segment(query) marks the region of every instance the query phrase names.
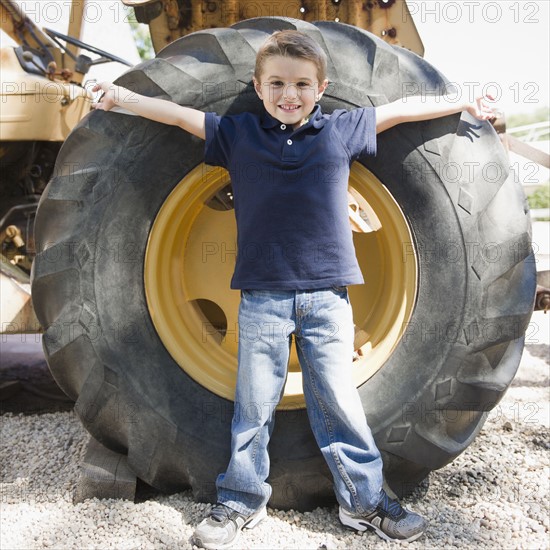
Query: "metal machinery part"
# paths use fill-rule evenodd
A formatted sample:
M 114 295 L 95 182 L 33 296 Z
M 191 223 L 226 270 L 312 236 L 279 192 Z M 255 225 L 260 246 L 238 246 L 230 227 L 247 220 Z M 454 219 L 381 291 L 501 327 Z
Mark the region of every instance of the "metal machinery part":
M 83 80 L 91 65 L 114 60 L 129 65 L 126 61 L 78 40 L 80 34 L 84 0 L 73 0 L 69 31 L 75 38 L 47 29 L 41 29 L 30 20 L 14 0 L 0 0 L 0 14 L 2 29 L 20 46 L 3 48 L 1 52 L 0 95 L 1 106 L 0 121 L 0 168 L 2 173 L 0 183 L 0 285 L 2 296 L 0 332 L 32 332 L 40 330 L 30 300 L 29 276 L 35 252 L 33 230 L 35 212 L 41 195 L 53 173 L 56 158 L 62 144 L 76 124 L 89 112 L 92 95 L 83 85 Z M 77 49 L 86 50 L 99 57 L 93 59 L 82 53 L 78 54 Z
M 391 44 L 403 46 L 423 57 L 424 48 L 411 16 L 407 3 L 403 0 L 271 0 L 267 2 L 252 0 L 215 0 L 203 2 L 196 2 L 184 0 L 121 0 L 125 5 L 133 7 L 138 21 L 149 25 L 154 48 L 157 53 L 164 47 L 184 35 L 207 28 L 228 27 L 242 20 L 258 17 L 281 16 L 304 20 L 309 22 L 326 20 L 346 23 L 367 30 Z

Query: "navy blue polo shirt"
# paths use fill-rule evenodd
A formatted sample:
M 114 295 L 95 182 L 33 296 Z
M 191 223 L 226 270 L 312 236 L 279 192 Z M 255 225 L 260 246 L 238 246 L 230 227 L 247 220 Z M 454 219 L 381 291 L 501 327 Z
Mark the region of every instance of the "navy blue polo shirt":
M 359 156 L 376 154 L 376 130 L 375 109 L 371 107 L 350 110 L 337 110 L 328 116 L 316 105 L 307 123 L 295 130 L 279 121 L 264 111 L 262 115 L 247 113 L 225 116 L 206 113 L 205 160 L 207 164 L 225 167 L 230 172 L 237 225 L 237 259 L 231 289 L 302 290 L 361 284 L 363 278 L 356 258 L 348 216 L 348 200 L 347 193 L 350 165 Z

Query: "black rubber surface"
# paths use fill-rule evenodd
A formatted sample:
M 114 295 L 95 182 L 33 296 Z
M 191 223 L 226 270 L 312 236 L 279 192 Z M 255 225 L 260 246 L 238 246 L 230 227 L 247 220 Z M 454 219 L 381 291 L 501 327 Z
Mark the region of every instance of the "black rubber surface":
M 165 198 L 184 175 L 203 160 L 203 143 L 182 131 L 133 116 L 98 111 L 89 114 L 69 136 L 59 155 L 54 176 L 43 196 L 36 220 L 38 255 L 34 265 L 32 296 L 38 317 L 45 328 L 44 347 L 54 378 L 76 404 L 76 409 L 90 434 L 113 450 L 128 453 L 128 463 L 140 479 L 163 491 L 175 491 L 191 486 L 198 500 L 215 500 L 215 476 L 225 469 L 229 456 L 232 403 L 218 397 L 191 380 L 166 352 L 152 325 L 143 289 L 143 260 L 150 227 Z M 418 300 L 404 337 L 384 367 L 359 389 L 367 416 L 384 457 L 387 481 L 397 494 L 407 494 L 431 470 L 445 465 L 469 445 L 515 375 L 523 347 L 522 337 L 531 313 L 535 287 L 535 268 L 530 245 L 530 225 L 520 185 L 508 176 L 508 160 L 491 125 L 458 115 L 423 123 L 402 125 L 379 135 L 378 155 L 363 162 L 395 196 L 410 224 L 419 258 Z M 430 90 L 443 85 L 446 79 L 415 54 L 390 46 L 358 28 L 329 22 L 313 25 L 296 20 L 268 18 L 244 21 L 229 29 L 215 29 L 192 34 L 166 47 L 155 60 L 140 64 L 117 81 L 135 92 L 222 114 L 262 108 L 251 87 L 255 50 L 269 33 L 282 28 L 300 28 L 317 39 L 328 52 L 330 86 L 322 101 L 324 111 L 398 100 L 412 83 Z M 272 507 L 306 510 L 333 501 L 331 477 L 311 434 L 305 411 L 279 412 L 270 446 Z

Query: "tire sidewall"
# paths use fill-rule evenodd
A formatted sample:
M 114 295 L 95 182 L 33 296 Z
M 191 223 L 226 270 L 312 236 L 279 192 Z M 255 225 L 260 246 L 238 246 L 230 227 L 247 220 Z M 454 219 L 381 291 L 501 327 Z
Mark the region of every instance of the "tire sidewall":
M 164 490 L 191 485 L 198 500 L 215 500 L 214 477 L 225 469 L 230 453 L 230 430 L 233 404 L 196 383 L 169 355 L 156 332 L 147 303 L 144 281 L 144 263 L 149 234 L 160 208 L 181 179 L 203 160 L 204 143 L 179 129 L 120 114 L 95 111 L 78 125 L 97 133 L 97 140 L 122 134 L 127 147 L 119 147 L 94 184 L 98 194 L 87 207 L 77 233 L 92 251 L 93 261 L 81 262 L 79 276 L 80 296 L 94 297 L 82 305 L 98 323 L 86 329 L 95 353 L 106 369 L 94 377 L 94 390 L 79 398 L 77 411 L 92 435 L 112 448 L 129 450 L 129 464 L 141 479 Z M 451 189 L 438 178 L 436 164 L 449 158 L 426 150 L 426 134 L 445 152 L 452 151 L 460 116 L 454 116 L 421 125 L 394 128 L 379 136 L 377 157 L 360 160 L 384 184 L 400 206 L 410 228 L 416 253 L 405 242 L 401 261 L 408 262 L 415 253 L 418 263 L 418 283 L 416 304 L 399 343 L 384 366 L 358 390 L 379 448 L 400 456 L 400 446 L 387 441 L 395 426 L 404 433 L 432 419 L 421 408 L 430 401 L 435 380 L 448 377 L 453 388 L 460 364 L 468 360 L 464 338 L 456 328 L 463 325 L 465 316 L 480 303 L 481 286 L 472 285 L 469 254 L 465 246 L 472 233 Z M 270 446 L 273 506 L 303 508 L 318 506 L 332 491 L 330 474 L 314 441 L 305 410 L 278 411 Z M 325 94 L 321 103 L 325 112 L 368 104 L 373 89 L 359 89 L 346 82 L 332 87 L 339 95 Z M 238 95 L 224 94 L 210 103 L 193 106 L 222 114 L 249 110 L 257 112 L 261 106 L 250 85 Z M 168 76 L 166 65 L 152 63 L 144 68 L 142 81 L 139 68 L 122 77 L 120 84 L 143 82 L 143 90 L 136 84 L 134 91 L 158 96 L 162 86 L 152 81 L 158 66 L 159 80 Z M 380 83 L 385 98 L 397 95 L 402 81 Z M 492 129 L 480 131 L 486 148 L 499 142 Z M 218 82 L 214 64 L 205 70 L 204 82 Z M 384 44 L 376 46 L 384 59 L 390 59 L 390 47 Z M 185 66 L 185 54 L 170 58 L 176 68 Z M 345 31 L 367 41 L 375 40 L 356 29 Z M 94 414 L 96 402 L 101 402 L 107 412 Z M 442 79 L 432 67 L 424 75 Z M 96 397 L 106 386 L 112 393 L 105 397 Z M 235 74 L 235 80 L 247 82 L 245 74 Z M 173 43 L 170 52 L 180 51 Z M 446 372 L 451 357 L 453 368 Z

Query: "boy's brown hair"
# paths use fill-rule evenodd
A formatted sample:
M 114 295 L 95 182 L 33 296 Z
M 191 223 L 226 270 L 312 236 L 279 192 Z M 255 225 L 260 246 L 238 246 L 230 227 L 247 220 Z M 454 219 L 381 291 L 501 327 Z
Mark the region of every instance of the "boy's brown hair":
M 254 76 L 260 82 L 261 73 L 265 60 L 270 57 L 275 56 L 289 57 L 302 59 L 313 62 L 317 68 L 317 75 L 320 83 L 326 79 L 327 63 L 326 55 L 322 48 L 311 38 L 307 35 L 299 31 L 291 30 L 276 31 L 268 37 L 257 52 Z

